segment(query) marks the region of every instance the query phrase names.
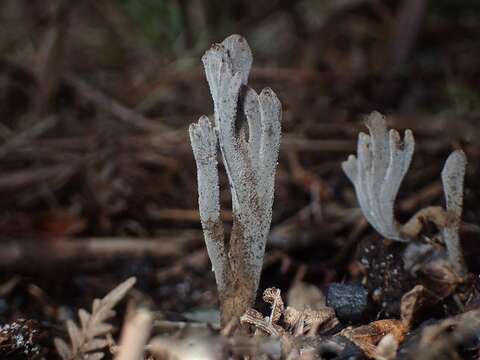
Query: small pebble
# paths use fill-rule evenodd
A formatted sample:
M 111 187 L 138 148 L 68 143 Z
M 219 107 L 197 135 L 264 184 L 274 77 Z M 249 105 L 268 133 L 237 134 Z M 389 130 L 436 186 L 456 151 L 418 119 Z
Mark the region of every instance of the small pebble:
M 327 306 L 334 308 L 336 314 L 339 321 L 345 324 L 359 323 L 366 318 L 369 309 L 368 290 L 360 284 L 352 283 L 331 283 L 328 289 L 327 298 Z

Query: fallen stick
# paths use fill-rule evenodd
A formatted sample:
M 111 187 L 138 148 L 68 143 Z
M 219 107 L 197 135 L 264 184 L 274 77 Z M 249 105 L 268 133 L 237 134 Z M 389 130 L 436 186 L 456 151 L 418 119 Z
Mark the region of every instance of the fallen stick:
M 0 148 L 0 158 L 4 157 L 13 149 L 38 137 L 39 137 L 49 130 L 56 126 L 58 118 L 54 116 L 49 116 L 34 124 L 30 127 L 18 133 L 11 136 L 4 142 Z
M 150 218 L 159 221 L 181 221 L 199 223 L 200 221 L 200 215 L 198 210 L 194 209 L 163 208 L 159 209 L 151 208 L 148 211 Z M 233 216 L 231 211 L 225 211 L 221 214 L 223 221 L 232 222 Z
M 139 310 L 132 319 L 131 319 L 126 323 L 122 332 L 119 349 L 119 353 L 115 356 L 115 360 L 139 360 L 144 359 L 144 349 L 151 331 L 152 315 L 151 313 L 145 310 Z
M 9 173 L 4 172 L 0 177 L 0 190 L 3 191 L 12 191 L 11 190 L 38 183 L 38 182 L 68 177 L 74 173 L 76 169 L 71 164 L 66 165 L 55 165 L 47 167 L 22 170 Z
M 179 256 L 185 252 L 187 248 L 192 248 L 192 243 L 201 243 L 201 232 L 189 232 L 185 234 L 179 234 L 178 239 L 171 236 L 164 236 L 153 239 L 129 238 L 91 238 L 75 239 L 37 240 L 13 241 L 0 243 L 0 268 L 10 267 L 35 268 L 46 265 L 51 266 L 61 263 L 74 262 L 94 258 L 107 258 L 123 256 L 131 258 L 146 256 L 159 258 Z
M 171 130 L 168 126 L 162 124 L 151 120 L 129 108 L 98 90 L 79 78 L 74 76 L 64 76 L 64 81 L 69 85 L 73 87 L 80 96 L 93 103 L 103 110 L 110 113 L 123 122 L 142 130 L 165 132 Z

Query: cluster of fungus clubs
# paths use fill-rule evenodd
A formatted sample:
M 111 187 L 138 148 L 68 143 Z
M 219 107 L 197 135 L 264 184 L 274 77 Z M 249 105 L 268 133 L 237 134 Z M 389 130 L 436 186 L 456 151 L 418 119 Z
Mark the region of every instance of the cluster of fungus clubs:
M 219 295 L 222 324 L 237 320 L 253 305 L 259 283 L 266 243 L 272 216 L 275 172 L 279 153 L 282 111 L 280 101 L 270 88 L 263 89 L 259 94 L 247 85 L 252 63 L 252 53 L 245 39 L 238 35 L 231 35 L 219 44 L 215 44 L 203 55 L 202 60 L 214 105 L 213 121 L 203 115 L 197 122 L 190 125 L 189 132 L 197 169 L 200 217 L 207 249 L 214 273 Z M 406 242 L 411 241 L 418 237 L 426 220 L 435 224 L 446 246 L 449 262 L 456 273 L 463 276 L 466 272 L 458 235 L 463 202 L 463 185 L 466 161 L 465 154 L 460 150 L 454 151 L 448 158 L 441 173 L 447 207 L 432 206 L 422 209 L 405 224 L 401 224 L 394 218 L 394 202 L 403 178 L 408 170 L 414 149 L 414 139 L 411 130 L 406 130 L 403 140 L 396 130 L 387 131 L 385 118 L 375 111 L 365 120 L 370 134 L 359 133 L 357 155 L 350 155 L 342 165 L 343 170 L 354 186 L 358 202 L 364 215 L 372 227 L 387 239 Z M 218 159 L 222 160 L 228 179 L 232 199 L 233 221 L 229 239 L 225 236 L 221 219 Z

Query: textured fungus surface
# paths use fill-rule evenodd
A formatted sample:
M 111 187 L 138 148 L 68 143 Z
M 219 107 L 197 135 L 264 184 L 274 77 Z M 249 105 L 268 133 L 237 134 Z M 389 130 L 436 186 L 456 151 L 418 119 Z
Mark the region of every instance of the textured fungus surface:
M 409 167 L 414 149 L 414 139 L 411 131 L 406 129 L 403 141 L 396 130 L 387 131 L 385 118 L 377 112 L 373 112 L 366 121 L 370 134 L 360 133 L 358 139 L 357 156 L 351 155 L 342 164 L 343 170 L 354 186 L 359 204 L 366 219 L 381 235 L 390 240 L 408 241 L 419 235 L 425 222 L 432 222 L 437 226 L 446 245 L 450 261 L 457 274 L 466 274 L 466 269 L 462 253 L 459 236 L 459 232 L 463 203 L 463 185 L 465 173 L 466 159 L 465 154 L 460 150 L 454 151 L 448 158 L 441 173 L 446 202 L 446 209 L 436 206 L 429 207 L 419 210 L 404 226 L 398 223 L 394 215 L 394 204 L 402 181 Z
M 402 143 L 399 133 L 393 129 L 387 132 L 385 119 L 381 114 L 374 112 L 368 117 L 367 124 L 370 134 L 359 133 L 357 152 L 358 159 L 352 154 L 342 165 L 344 171 L 354 185 L 360 206 L 369 223 L 380 233 L 388 239 L 403 241 L 407 240 L 401 234 L 398 224 L 394 217 L 394 203 L 401 183 L 409 167 L 414 149 L 414 139 L 411 131 L 407 129 Z
M 252 62 L 252 55 L 246 40 L 237 35 L 232 35 L 206 52 L 202 59 L 214 104 L 214 127 L 205 116 L 190 126 L 190 137 L 197 167 L 200 215 L 208 252 L 211 259 L 220 296 L 222 317 L 223 321 L 239 318 L 254 300 L 260 278 L 266 241 L 271 222 L 274 188 L 275 173 L 279 150 L 281 127 L 281 104 L 274 92 L 267 87 L 259 95 L 247 85 Z M 232 197 L 233 227 L 229 242 L 224 239 L 223 228 L 220 218 L 219 187 L 217 164 L 217 143 L 227 173 Z

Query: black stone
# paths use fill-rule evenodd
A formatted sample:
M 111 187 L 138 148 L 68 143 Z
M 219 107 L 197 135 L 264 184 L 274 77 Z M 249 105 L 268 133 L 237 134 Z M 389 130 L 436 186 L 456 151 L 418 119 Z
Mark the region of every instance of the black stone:
M 333 283 L 328 287 L 327 298 L 327 306 L 331 307 L 334 309 L 339 321 L 345 324 L 351 324 L 363 322 L 367 317 L 370 306 L 368 294 L 368 290 L 360 284 L 354 283 Z

